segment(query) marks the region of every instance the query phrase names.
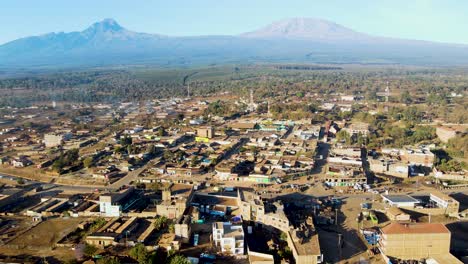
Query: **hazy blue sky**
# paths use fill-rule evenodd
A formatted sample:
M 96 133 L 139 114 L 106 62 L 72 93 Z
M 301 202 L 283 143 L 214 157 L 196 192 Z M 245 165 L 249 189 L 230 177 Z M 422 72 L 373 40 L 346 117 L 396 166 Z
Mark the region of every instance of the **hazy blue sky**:
M 80 31 L 97 21 L 107 18 L 114 18 L 123 26 L 134 31 L 172 35 L 190 35 L 235 34 L 253 30 L 277 20 L 292 17 L 313 17 L 327 19 L 361 32 L 382 36 L 417 39 L 468 44 L 468 1 L 459 0 L 293 0 L 159 0 L 75 0 L 0 0 L 0 44 L 21 37 L 59 31 Z

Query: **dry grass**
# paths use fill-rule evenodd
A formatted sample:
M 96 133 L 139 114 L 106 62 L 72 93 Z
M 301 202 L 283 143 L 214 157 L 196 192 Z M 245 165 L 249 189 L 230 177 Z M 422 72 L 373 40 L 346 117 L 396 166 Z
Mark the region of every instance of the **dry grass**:
M 72 218 L 65 219 L 59 218 L 54 219 L 50 219 L 41 223 L 35 227 L 11 241 L 8 245 L 17 246 L 21 248 L 29 247 L 30 248 L 49 248 L 54 246 L 56 242 L 60 240 L 64 236 L 69 233 L 75 230 L 82 219 Z

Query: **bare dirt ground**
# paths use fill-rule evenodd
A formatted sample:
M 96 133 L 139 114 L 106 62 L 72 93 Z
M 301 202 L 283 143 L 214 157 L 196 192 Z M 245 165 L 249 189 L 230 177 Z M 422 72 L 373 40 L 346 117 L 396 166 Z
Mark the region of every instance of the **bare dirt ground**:
M 0 236 L 1 234 L 0 244 L 2 244 L 6 243 L 11 240 L 14 236 L 18 235 L 32 227 L 33 225 L 32 221 L 30 221 L 30 218 L 13 216 L 8 216 L 10 217 L 0 217 Z
M 78 225 L 83 219 L 71 218 L 66 219 L 62 218 L 53 218 L 45 221 L 39 224 L 27 232 L 17 237 L 13 240 L 7 244 L 7 246 L 16 248 L 19 250 L 26 248 L 35 249 L 45 249 L 54 247 L 55 243 L 64 236 L 69 233 L 76 229 Z
M 35 166 L 31 166 L 24 168 L 17 168 L 6 166 L 0 166 L 0 173 L 6 174 L 31 180 L 34 180 L 44 182 L 50 182 L 56 177 L 50 176 L 40 172 Z
M 212 253 L 216 252 L 211 242 L 211 238 L 212 228 L 211 223 L 206 223 L 202 224 L 192 224 L 192 234 L 193 234 L 199 234 L 199 241 L 198 246 L 193 246 L 193 235 L 190 241 L 191 245 L 187 245 L 187 246 L 182 248 L 181 252 L 183 252 L 189 256 L 194 257 L 199 257 L 201 253 L 207 252 Z
M 83 220 L 74 218 L 66 219 L 55 218 L 43 222 L 15 238 L 10 242 L 5 245 L 0 246 L 0 261 L 4 260 L 6 261 L 10 260 L 19 261 L 26 263 L 30 262 L 34 263 L 33 259 L 47 259 L 48 263 L 61 263 L 75 258 L 75 252 L 68 248 L 55 248 L 55 243 L 65 235 L 76 229 L 77 225 Z M 23 219 L 23 222 L 31 221 L 28 217 L 27 221 Z M 22 222 L 22 226 L 27 225 Z
M 347 198 L 338 213 L 338 226 L 331 226 L 327 228 L 319 229 L 318 228 L 320 244 L 322 251 L 329 253 L 323 257 L 327 261 L 333 263 L 384 263 L 380 256 L 372 256 L 368 254 L 368 249 L 370 248 L 361 238 L 358 232 L 358 223 L 356 219 L 360 211 L 360 204 L 364 200 L 361 198 Z M 339 246 L 339 240 L 342 239 L 342 246 Z

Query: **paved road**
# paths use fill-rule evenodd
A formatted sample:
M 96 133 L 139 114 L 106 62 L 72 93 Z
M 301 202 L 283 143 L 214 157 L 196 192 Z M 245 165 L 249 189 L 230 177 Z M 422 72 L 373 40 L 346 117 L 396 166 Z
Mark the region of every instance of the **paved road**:
M 128 172 L 126 176 L 123 177 L 117 181 L 107 186 L 107 188 L 111 189 L 115 189 L 114 190 L 126 185 L 130 185 L 130 183 L 135 181 L 137 178 L 139 174 L 140 174 L 146 169 L 156 163 L 162 158 L 158 157 L 148 162 L 142 167 L 136 170 Z

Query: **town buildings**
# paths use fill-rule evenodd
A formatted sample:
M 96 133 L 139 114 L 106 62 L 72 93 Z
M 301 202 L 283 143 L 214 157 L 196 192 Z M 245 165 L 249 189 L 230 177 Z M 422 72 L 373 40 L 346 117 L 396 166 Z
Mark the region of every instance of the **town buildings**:
M 441 208 L 445 209 L 445 214 L 450 215 L 457 215 L 459 211 L 460 203 L 456 200 L 448 195 L 438 191 L 432 191 L 430 194 L 430 201 L 435 204 L 437 208 Z
M 390 224 L 380 229 L 382 237 L 379 243 L 379 247 L 382 253 L 389 257 L 405 260 L 415 260 L 433 258 L 451 258 L 451 262 L 442 262 L 445 263 L 462 263 L 450 255 L 450 243 L 451 233 L 443 224 L 437 223 L 424 223 L 410 224 L 390 223 Z
M 119 217 L 124 209 L 128 205 L 129 201 L 127 201 L 130 195 L 133 191 L 135 187 L 130 187 L 119 191 L 115 193 L 104 194 L 99 197 L 99 211 L 102 216 L 109 217 Z
M 297 229 L 291 230 L 287 232 L 287 241 L 290 248 L 293 254 L 295 260 L 297 264 L 313 264 L 322 263 L 323 259 L 323 255 L 321 254 L 319 241 L 318 236 L 313 225 L 314 224 L 308 225 L 304 223 Z
M 414 208 L 416 204 L 421 203 L 418 200 L 408 195 L 388 195 L 382 194 L 381 196 L 383 200 L 383 202 L 395 207 L 403 207 Z
M 212 226 L 212 231 L 214 244 L 219 247 L 223 253 L 229 253 L 235 255 L 244 255 L 244 233 L 243 229 L 241 225 L 233 225 L 228 222 L 215 222 Z

